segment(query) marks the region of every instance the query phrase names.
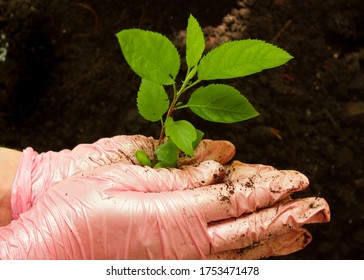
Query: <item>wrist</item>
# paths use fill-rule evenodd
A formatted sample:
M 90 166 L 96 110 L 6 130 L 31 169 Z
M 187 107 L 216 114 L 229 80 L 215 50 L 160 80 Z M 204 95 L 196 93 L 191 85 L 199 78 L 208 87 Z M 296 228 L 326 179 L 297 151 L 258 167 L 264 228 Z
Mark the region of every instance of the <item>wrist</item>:
M 0 226 L 4 226 L 10 223 L 12 215 L 11 198 L 12 188 L 14 180 L 16 176 L 18 167 L 22 153 L 19 151 L 14 150 L 5 148 L 0 148 Z
M 0 227 L 8 225 L 11 221 L 12 220 L 11 209 L 11 189 L 9 190 L 7 185 L 1 184 L 0 187 Z

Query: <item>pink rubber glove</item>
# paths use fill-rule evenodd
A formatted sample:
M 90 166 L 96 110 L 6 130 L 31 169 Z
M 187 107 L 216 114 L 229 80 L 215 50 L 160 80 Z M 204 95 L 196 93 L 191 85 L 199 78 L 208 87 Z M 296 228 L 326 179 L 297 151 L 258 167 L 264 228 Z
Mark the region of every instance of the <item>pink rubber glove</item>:
M 306 246 L 310 239 L 310 234 L 301 228 L 304 224 L 325 222 L 329 220 L 329 207 L 323 199 L 313 198 L 290 200 L 290 194 L 308 187 L 308 179 L 297 171 L 279 171 L 269 167 L 240 164 L 236 162 L 226 170 L 229 174 L 223 183 L 217 183 L 225 173 L 221 165 L 213 161 L 206 161 L 196 167 L 188 166 L 182 169 L 151 169 L 134 165 L 116 164 L 82 172 L 56 184 L 41 196 L 30 210 L 22 214 L 8 226 L 0 228 L 0 259 L 192 259 L 215 258 L 258 258 L 293 252 Z
M 93 169 L 97 167 L 118 163 L 133 164 L 139 164 L 135 157 L 136 150 L 144 149 L 151 158 L 154 152 L 156 142 L 153 138 L 140 135 L 134 135 L 132 136 L 117 136 L 110 138 L 104 138 L 92 144 L 83 144 L 79 145 L 72 150 L 64 150 L 57 152 L 52 151 L 39 154 L 30 147 L 24 150 L 13 185 L 11 198 L 12 218 L 17 219 L 21 213 L 29 210 L 36 202 L 39 197 L 51 186 L 67 178 L 80 172 Z M 180 164 L 191 164 L 210 159 L 225 163 L 231 159 L 235 152 L 234 145 L 227 141 L 221 141 L 203 140 L 195 152 L 195 156 L 192 158 L 185 157 L 180 159 Z

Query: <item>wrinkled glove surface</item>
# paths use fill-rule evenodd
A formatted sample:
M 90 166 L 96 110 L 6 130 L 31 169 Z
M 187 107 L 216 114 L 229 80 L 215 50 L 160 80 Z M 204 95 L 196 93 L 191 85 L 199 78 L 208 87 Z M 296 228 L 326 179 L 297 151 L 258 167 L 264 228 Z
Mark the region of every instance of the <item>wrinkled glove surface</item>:
M 73 151 L 66 150 L 59 153 L 38 155 L 31 150 L 24 154 L 15 183 L 17 189 L 14 193 L 15 218 L 10 225 L 0 228 L 0 259 L 204 259 L 264 258 L 274 255 L 288 254 L 303 248 L 312 240 L 310 233 L 301 227 L 305 224 L 326 222 L 330 219 L 329 207 L 322 198 L 291 199 L 290 195 L 307 187 L 309 182 L 305 176 L 295 171 L 280 171 L 268 166 L 243 164 L 239 162 L 223 166 L 234 154 L 233 146 L 219 143 L 219 149 L 208 144 L 197 153 L 198 160 L 183 159 L 189 164 L 200 162 L 197 166 L 188 165 L 178 169 L 153 169 L 136 165 L 133 156 L 136 150 L 141 148 L 153 153 L 154 139 L 144 138 L 132 144 L 125 139 L 116 145 L 109 139 L 94 144 L 76 147 Z M 131 144 L 127 148 L 119 146 L 127 142 Z M 76 153 L 80 147 L 86 151 Z M 210 157 L 215 160 L 201 161 Z
M 23 154 L 13 186 L 11 202 L 12 206 L 12 215 L 13 219 L 17 219 L 20 214 L 30 209 L 40 196 L 52 185 L 80 172 L 93 169 L 97 167 L 111 165 L 117 163 L 134 164 L 138 164 L 135 154 L 137 150 L 144 150 L 152 159 L 157 141 L 152 138 L 139 135 L 127 136 L 123 135 L 110 138 L 103 138 L 92 144 L 82 144 L 77 146 L 72 150 L 65 149 L 59 152 L 55 152 L 51 151 L 39 154 L 29 147 L 23 151 Z M 180 157 L 179 164 L 191 164 L 209 159 L 218 161 L 224 163 L 230 160 L 233 156 L 235 152 L 234 146 L 228 141 L 220 141 L 202 140 L 200 146 L 196 149 L 194 158 Z

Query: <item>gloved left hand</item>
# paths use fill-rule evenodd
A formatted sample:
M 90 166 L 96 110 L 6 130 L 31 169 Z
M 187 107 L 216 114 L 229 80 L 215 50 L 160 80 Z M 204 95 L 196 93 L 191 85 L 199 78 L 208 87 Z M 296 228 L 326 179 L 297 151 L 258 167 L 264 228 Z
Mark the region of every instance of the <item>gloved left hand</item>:
M 20 214 L 29 210 L 49 187 L 78 173 L 96 168 L 96 167 L 105 166 L 117 163 L 132 164 L 138 165 L 139 164 L 135 156 L 136 150 L 144 150 L 151 159 L 153 156 L 157 141 L 151 137 L 138 135 L 127 136 L 123 135 L 110 138 L 103 138 L 92 144 L 81 144 L 70 150 L 66 149 L 59 152 L 55 152 L 51 151 L 39 154 L 31 148 L 24 149 L 12 188 L 11 195 L 11 203 L 12 219 L 17 219 Z M 195 155 L 193 158 L 181 157 L 178 164 L 192 164 L 200 162 L 204 160 L 215 160 L 223 164 L 230 160 L 234 156 L 235 150 L 233 144 L 227 141 L 214 141 L 206 139 L 202 141 L 195 151 Z

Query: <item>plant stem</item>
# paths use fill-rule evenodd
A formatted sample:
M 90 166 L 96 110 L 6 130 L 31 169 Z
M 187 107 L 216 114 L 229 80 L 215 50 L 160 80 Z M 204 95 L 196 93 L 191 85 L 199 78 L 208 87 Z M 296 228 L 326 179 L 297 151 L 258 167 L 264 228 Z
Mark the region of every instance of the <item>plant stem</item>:
M 189 84 L 190 81 L 196 73 L 196 69 L 194 68 L 190 69 L 190 67 L 187 71 L 185 79 L 182 84 L 180 88 L 177 92 L 175 84 L 173 84 L 173 99 L 168 110 L 164 121 L 162 121 L 162 126 L 158 142 L 158 146 L 162 143 L 163 139 L 165 136 L 165 121 L 166 121 L 168 117 L 170 117 L 175 109 L 175 107 L 181 94 L 201 81 L 202 80 L 197 80 L 191 84 Z
M 189 89 L 197 84 L 201 82 L 201 80 L 196 80 L 196 81 L 185 87 L 185 91 Z

